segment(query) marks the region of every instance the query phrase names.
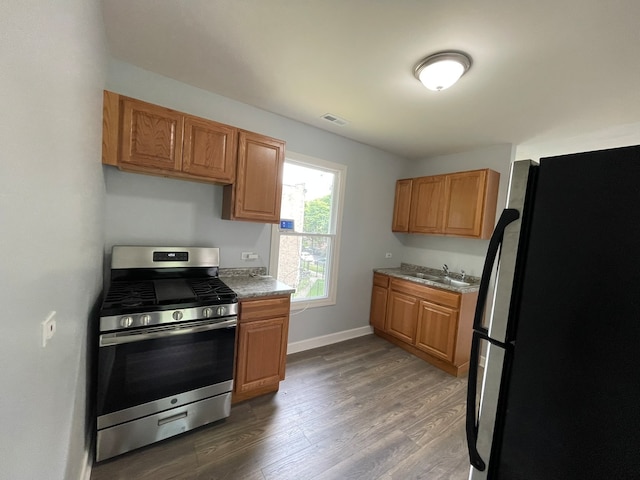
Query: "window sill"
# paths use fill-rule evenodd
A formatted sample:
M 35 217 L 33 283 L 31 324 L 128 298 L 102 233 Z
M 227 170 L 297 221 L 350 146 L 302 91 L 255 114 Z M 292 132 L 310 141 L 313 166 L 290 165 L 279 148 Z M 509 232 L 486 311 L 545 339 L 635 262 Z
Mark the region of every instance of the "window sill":
M 296 301 L 292 298 L 291 305 L 291 311 L 302 311 L 311 308 L 321 307 L 335 305 L 336 303 L 335 299 L 327 298 L 323 298 L 316 300 L 302 300 Z

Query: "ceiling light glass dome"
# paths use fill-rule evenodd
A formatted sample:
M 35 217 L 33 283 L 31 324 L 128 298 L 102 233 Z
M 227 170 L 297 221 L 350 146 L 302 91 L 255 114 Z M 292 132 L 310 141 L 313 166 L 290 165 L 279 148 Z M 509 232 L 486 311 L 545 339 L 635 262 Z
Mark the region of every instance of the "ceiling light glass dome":
M 422 82 L 426 88 L 435 91 L 445 90 L 457 82 L 462 75 L 468 71 L 471 65 L 471 60 L 469 56 L 460 52 L 441 52 L 430 56 L 421 61 L 414 69 L 414 74 L 418 80 Z

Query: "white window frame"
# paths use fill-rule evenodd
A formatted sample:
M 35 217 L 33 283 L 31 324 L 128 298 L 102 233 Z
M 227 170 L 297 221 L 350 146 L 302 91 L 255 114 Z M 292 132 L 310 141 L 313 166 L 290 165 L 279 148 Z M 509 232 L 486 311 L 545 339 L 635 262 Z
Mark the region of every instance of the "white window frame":
M 342 219 L 344 204 L 347 166 L 333 162 L 293 152 L 286 151 L 285 161 L 307 167 L 322 170 L 327 170 L 335 175 L 334 188 L 332 196 L 332 216 L 333 240 L 328 261 L 327 276 L 327 296 L 322 298 L 296 300 L 292 299 L 291 310 L 299 310 L 336 304 L 340 245 L 342 225 Z M 272 276 L 277 278 L 280 240 L 281 234 L 278 223 L 272 226 L 269 272 Z M 299 234 L 306 236 L 313 236 L 313 234 Z

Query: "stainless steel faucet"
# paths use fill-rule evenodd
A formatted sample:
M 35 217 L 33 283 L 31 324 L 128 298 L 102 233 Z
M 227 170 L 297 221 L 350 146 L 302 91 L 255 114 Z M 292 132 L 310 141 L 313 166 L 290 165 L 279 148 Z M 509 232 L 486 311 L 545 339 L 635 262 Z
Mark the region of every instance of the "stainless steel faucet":
M 464 281 L 466 276 L 466 274 L 464 270 L 461 270 L 461 280 Z
M 443 268 L 442 266 L 445 276 L 448 276 L 449 274 L 449 268 L 446 263 L 445 265 L 444 263 Z

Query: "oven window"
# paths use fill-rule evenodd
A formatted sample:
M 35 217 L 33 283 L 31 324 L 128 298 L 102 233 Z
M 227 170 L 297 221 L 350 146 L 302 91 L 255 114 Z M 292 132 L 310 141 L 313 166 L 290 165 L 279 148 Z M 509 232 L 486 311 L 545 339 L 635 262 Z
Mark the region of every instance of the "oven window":
M 235 328 L 228 328 L 122 344 L 99 348 L 98 415 L 103 415 L 152 401 L 230 380 L 233 376 Z

